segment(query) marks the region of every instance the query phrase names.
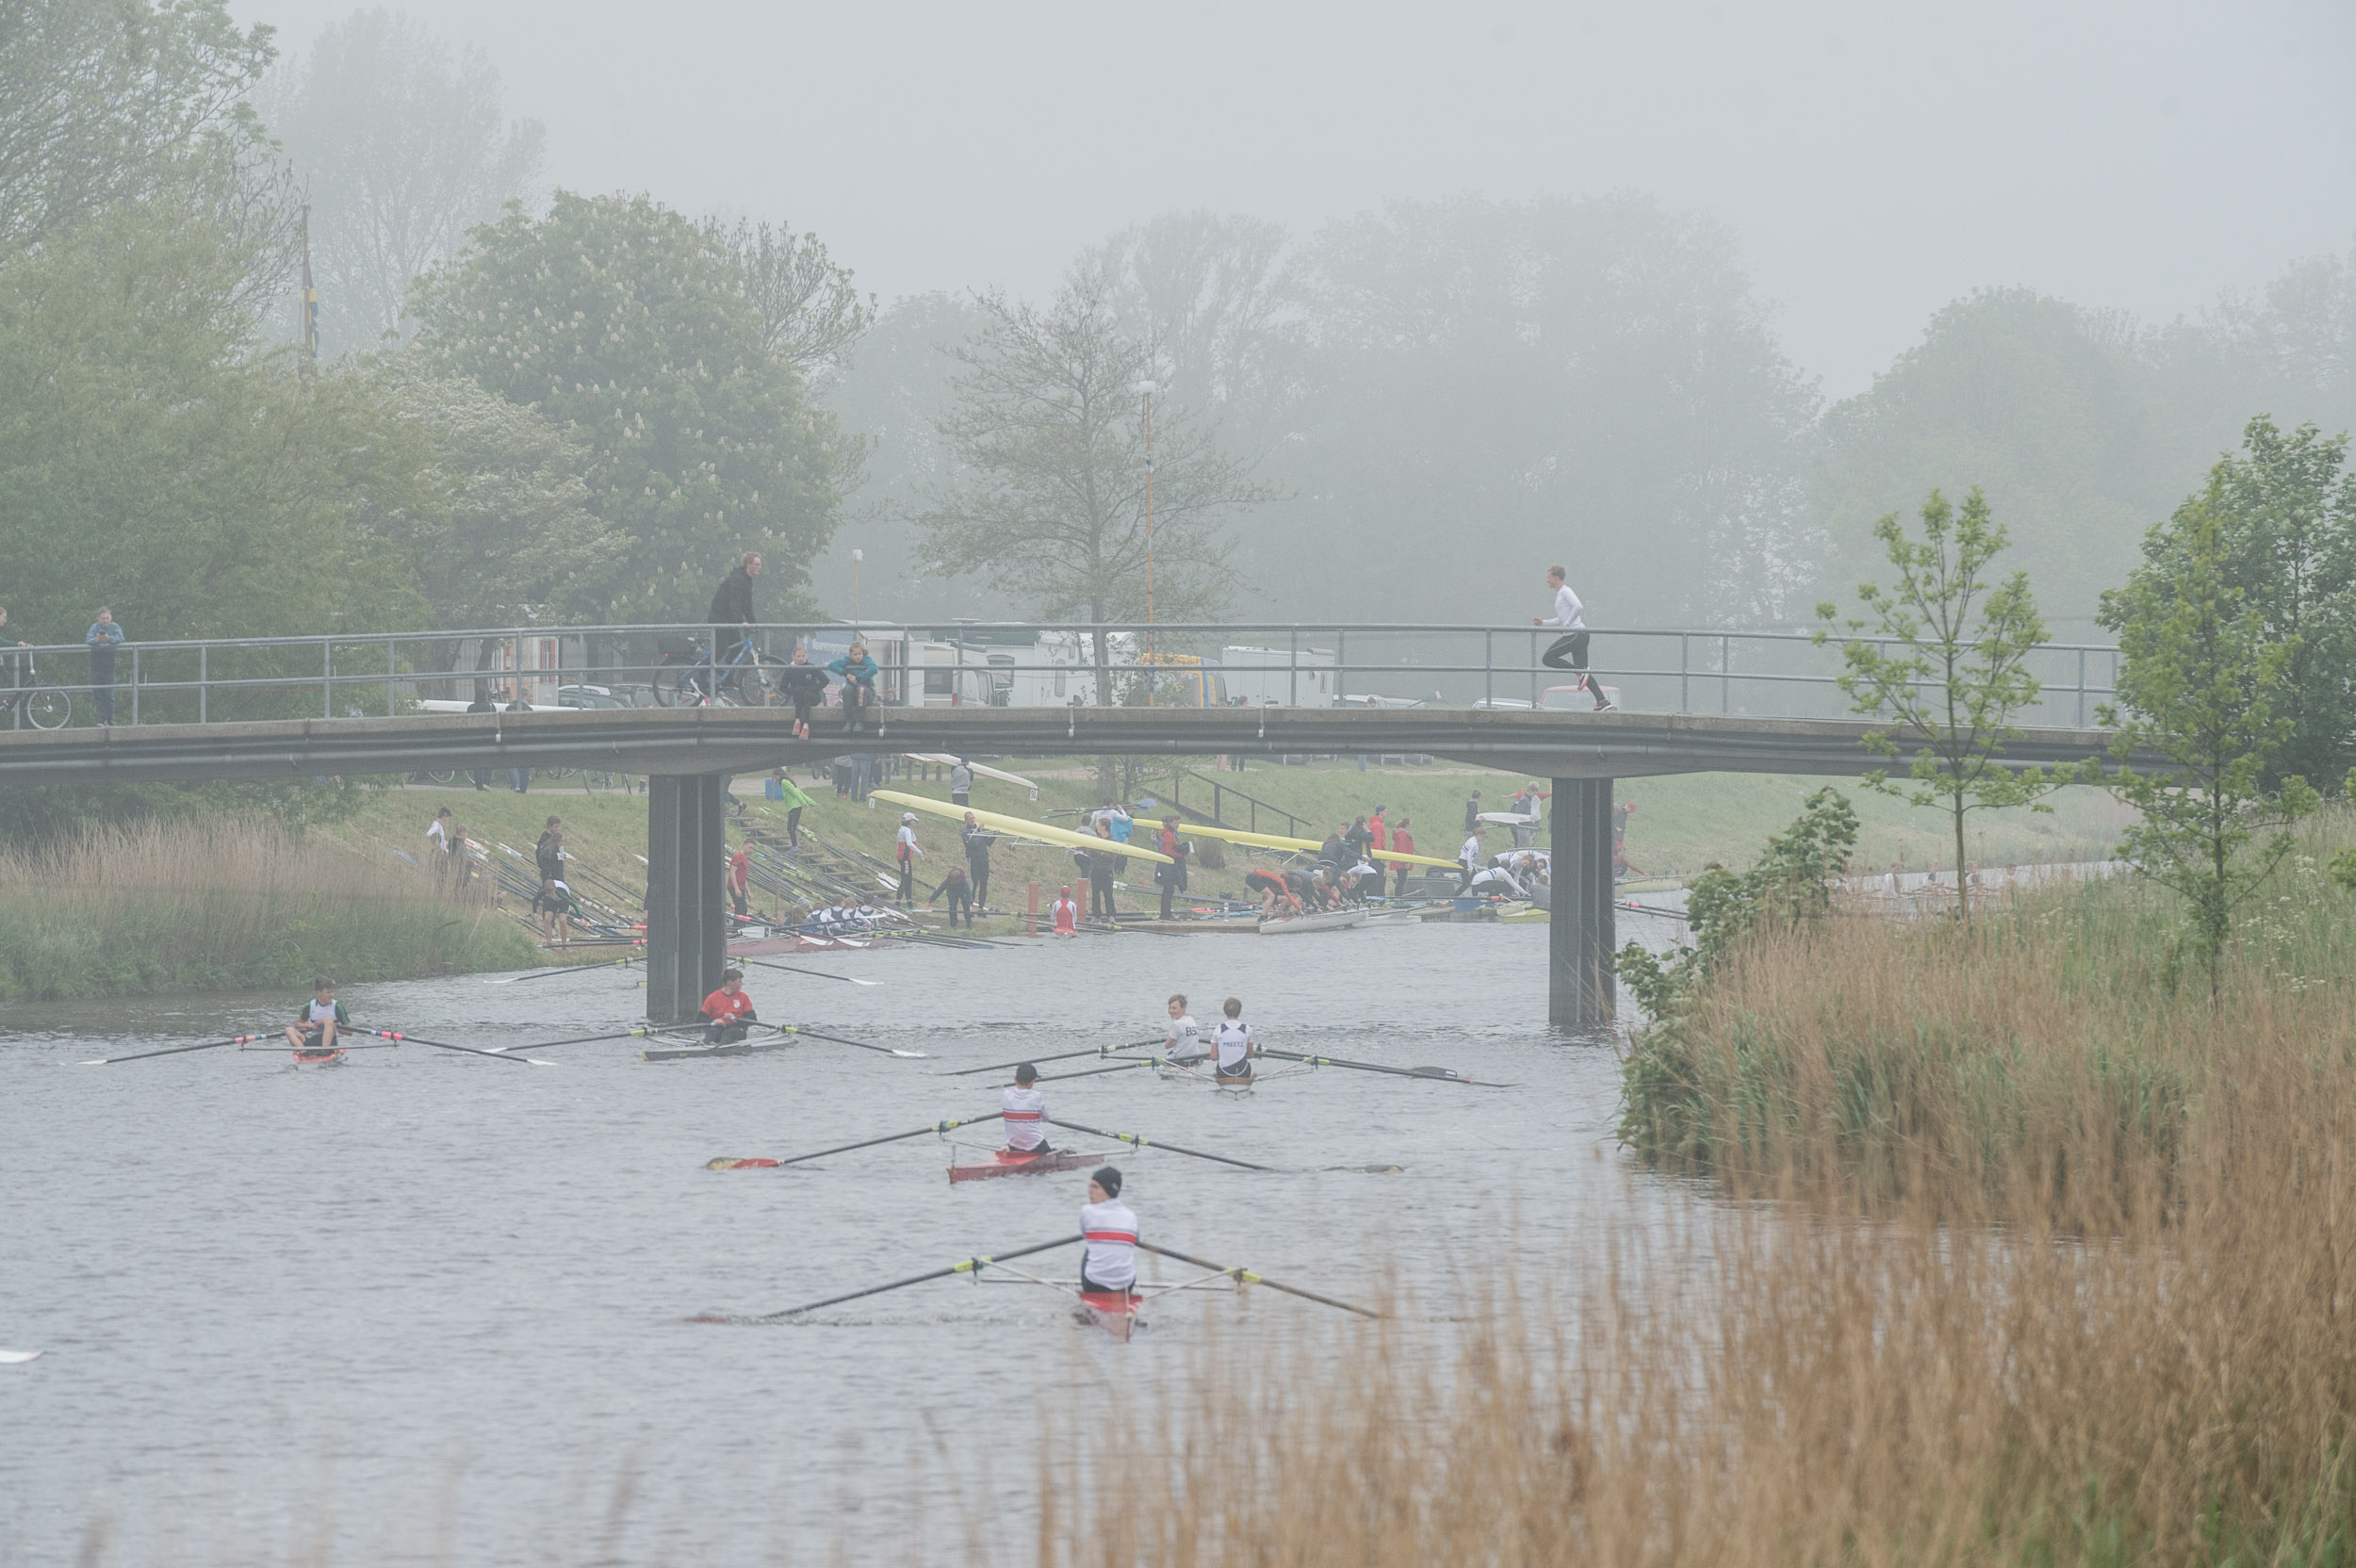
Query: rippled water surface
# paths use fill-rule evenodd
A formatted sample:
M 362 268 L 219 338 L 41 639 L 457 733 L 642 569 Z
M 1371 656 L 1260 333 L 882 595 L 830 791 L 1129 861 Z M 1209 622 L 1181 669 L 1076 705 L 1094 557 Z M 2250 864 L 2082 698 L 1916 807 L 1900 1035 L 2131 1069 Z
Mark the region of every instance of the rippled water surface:
M 1135 1071 L 1048 1085 L 1051 1113 L 1285 1168 L 1256 1175 L 1155 1151 L 1117 1154 L 1148 1239 L 1348 1298 L 1446 1298 L 1453 1267 L 1566 1258 L 1632 1192 L 1610 1139 L 1617 1080 L 1612 1047 L 1546 1028 L 1545 926 L 1435 925 L 1287 938 L 1130 936 L 972 952 L 899 949 L 795 962 L 883 982 L 874 988 L 755 971 L 762 1014 L 931 1054 L 909 1062 L 821 1042 L 736 1061 L 646 1065 L 633 1041 L 564 1047 L 543 1070 L 408 1047 L 298 1071 L 281 1055 L 221 1050 L 94 1069 L 75 1061 L 279 1024 L 297 998 L 0 1014 L 0 1174 L 7 1199 L 0 1348 L 43 1349 L 41 1361 L 0 1369 L 0 1558 L 67 1561 L 94 1521 L 108 1521 L 120 1560 L 274 1560 L 326 1555 L 347 1562 L 574 1560 L 607 1542 L 619 1560 L 908 1560 L 918 1520 L 949 1517 L 926 1454 L 993 1475 L 1013 1519 L 1035 1483 L 1035 1405 L 1081 1426 L 1119 1387 L 1182 1367 L 1220 1318 L 1317 1329 L 1323 1309 L 1258 1293 L 1250 1303 L 1178 1297 L 1131 1346 L 1073 1325 L 1062 1297 L 1025 1285 L 924 1284 L 779 1330 L 689 1325 L 696 1312 L 759 1313 L 1075 1231 L 1085 1172 L 948 1185 L 949 1149 L 928 1136 L 786 1172 L 708 1172 L 711 1156 L 788 1154 L 996 1108 L 995 1079 L 939 1071 L 1155 1036 L 1173 989 L 1206 1021 L 1235 993 L 1268 1044 L 1513 1082 L 1501 1091 L 1330 1070 L 1272 1078 L 1241 1098 Z M 497 987 L 473 979 L 356 988 L 344 998 L 363 1022 L 485 1046 L 632 1025 L 643 1004 L 627 970 Z M 1384 1176 L 1319 1168 L 1399 1163 Z M 1070 1251 L 1038 1266 L 1069 1276 Z

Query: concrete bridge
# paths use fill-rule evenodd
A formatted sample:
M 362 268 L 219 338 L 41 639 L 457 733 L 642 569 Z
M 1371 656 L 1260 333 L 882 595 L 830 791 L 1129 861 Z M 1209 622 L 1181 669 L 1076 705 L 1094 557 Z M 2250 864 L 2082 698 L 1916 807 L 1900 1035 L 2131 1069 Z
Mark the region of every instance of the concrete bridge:
M 1613 1014 L 1612 781 L 1619 777 L 1716 771 L 1854 776 L 1884 764 L 1860 743 L 1871 726 L 1852 721 L 1709 714 L 1479 708 L 1238 707 L 1235 708 L 1072 707 L 885 707 L 864 749 L 1027 757 L 1127 755 L 1425 754 L 1554 780 L 1549 1018 L 1560 1026 L 1608 1024 Z M 794 739 L 788 709 L 716 707 L 608 709 L 168 724 L 0 732 L 0 786 L 178 779 L 255 778 L 540 766 L 586 767 L 649 776 L 647 1016 L 664 1023 L 692 1016 L 725 965 L 724 830 L 727 778 L 851 750 L 830 710 L 810 741 Z M 2021 764 L 2077 762 L 2108 750 L 2108 730 L 2036 727 L 2006 747 L 2006 760 Z

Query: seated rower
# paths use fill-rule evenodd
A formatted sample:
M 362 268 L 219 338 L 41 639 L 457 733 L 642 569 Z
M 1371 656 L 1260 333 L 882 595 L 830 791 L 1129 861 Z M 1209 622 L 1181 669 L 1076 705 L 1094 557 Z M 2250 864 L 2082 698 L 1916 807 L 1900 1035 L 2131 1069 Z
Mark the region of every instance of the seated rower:
M 741 970 L 725 970 L 721 988 L 705 997 L 700 1011 L 706 1021 L 704 1036 L 706 1043 L 715 1045 L 738 1043 L 746 1037 L 749 1022 L 758 1021 L 752 1001 L 742 989 L 743 976 Z
M 1187 1013 L 1187 1002 L 1185 994 L 1173 994 L 1168 1001 L 1168 1011 L 1171 1021 L 1166 1041 L 1165 1057 L 1174 1066 L 1192 1066 L 1201 1060 L 1204 1053 L 1198 1024 Z
M 1006 1151 L 1013 1153 L 1042 1154 L 1053 1152 L 1042 1132 L 1047 1119 L 1044 1095 L 1034 1086 L 1039 1076 L 1033 1064 L 1022 1063 L 1015 1069 L 1014 1083 L 1001 1091 Z
M 290 1046 L 296 1052 L 316 1054 L 335 1051 L 337 1033 L 350 1027 L 349 1013 L 335 998 L 336 985 L 331 978 L 320 977 L 315 980 L 314 999 L 299 1009 L 297 1021 L 284 1031 Z
M 1070 886 L 1059 888 L 1059 896 L 1051 908 L 1053 921 L 1052 935 L 1070 938 L 1076 937 L 1076 923 L 1079 917 L 1078 906 L 1072 898 Z
M 1224 1020 L 1217 1026 L 1214 1036 L 1217 1057 L 1216 1074 L 1219 1080 L 1249 1082 L 1253 1075 L 1252 1058 L 1260 1054 L 1260 1047 L 1253 1041 L 1250 1026 L 1241 1021 L 1242 1004 L 1239 999 L 1231 996 L 1223 1004 Z
M 1118 1168 L 1107 1165 L 1092 1174 L 1081 1217 L 1085 1247 L 1080 1274 L 1080 1287 L 1083 1293 L 1127 1296 L 1136 1282 L 1135 1254 L 1139 1227 L 1134 1212 L 1119 1200 L 1123 1180 Z

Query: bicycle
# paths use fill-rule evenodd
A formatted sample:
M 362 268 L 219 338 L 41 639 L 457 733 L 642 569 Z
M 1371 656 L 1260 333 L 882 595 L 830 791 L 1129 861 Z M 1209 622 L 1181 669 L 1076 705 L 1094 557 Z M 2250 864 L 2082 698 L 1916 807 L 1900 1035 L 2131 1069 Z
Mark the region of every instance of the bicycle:
M 747 635 L 731 646 L 715 678 L 708 649 L 703 644 L 686 639 L 663 639 L 660 644 L 662 666 L 651 686 L 657 706 L 708 706 L 712 700 L 730 698 L 739 706 L 768 706 L 777 688 L 777 662 L 763 656 Z
M 23 662 L 14 686 L 0 691 L 0 715 L 6 718 L 10 727 L 19 727 L 27 723 L 37 729 L 50 730 L 64 727 L 71 719 L 73 709 L 71 694 L 60 689 L 38 685 L 38 672 L 27 657 Z

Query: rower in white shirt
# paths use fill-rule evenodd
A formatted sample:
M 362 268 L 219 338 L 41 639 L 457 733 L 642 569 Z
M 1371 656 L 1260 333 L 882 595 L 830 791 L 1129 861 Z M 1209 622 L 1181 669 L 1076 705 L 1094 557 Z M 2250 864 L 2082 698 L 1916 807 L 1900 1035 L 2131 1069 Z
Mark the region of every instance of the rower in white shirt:
M 1459 861 L 1463 868 L 1464 881 L 1467 887 L 1478 874 L 1485 857 L 1480 829 L 1476 826 L 1460 848 Z
M 1135 1212 L 1119 1200 L 1123 1180 L 1119 1168 L 1107 1165 L 1092 1174 L 1080 1218 L 1085 1245 L 1079 1285 L 1084 1294 L 1127 1295 L 1136 1282 L 1135 1255 L 1139 1226 Z
M 1249 1082 L 1253 1075 L 1252 1058 L 1259 1054 L 1259 1048 L 1253 1041 L 1250 1026 L 1241 1021 L 1242 1004 L 1238 998 L 1230 997 L 1222 1004 L 1224 1017 L 1214 1032 L 1214 1042 L 1217 1054 L 1216 1075 L 1220 1080 Z
M 1043 1153 L 1052 1152 L 1042 1131 L 1047 1120 L 1045 1096 L 1034 1086 L 1038 1077 L 1036 1067 L 1024 1062 L 1016 1068 L 1013 1084 L 1002 1090 L 1002 1109 L 1007 1152 L 1019 1153 Z
M 1166 1059 L 1175 1065 L 1192 1065 L 1202 1058 L 1203 1051 L 1199 1026 L 1187 1013 L 1187 1003 L 1185 994 L 1174 994 L 1169 999 L 1168 1009 L 1171 1021 L 1166 1041 Z

